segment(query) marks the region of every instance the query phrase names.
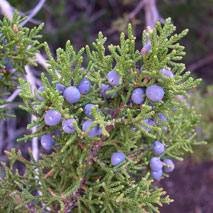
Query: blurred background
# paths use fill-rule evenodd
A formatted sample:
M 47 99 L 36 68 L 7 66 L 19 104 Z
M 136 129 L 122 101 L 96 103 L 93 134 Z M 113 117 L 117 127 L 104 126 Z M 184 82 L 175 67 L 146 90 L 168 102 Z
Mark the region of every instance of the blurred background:
M 101 0 L 48 0 L 44 1 L 22 0 L 7 0 L 10 5 L 18 10 L 20 15 L 25 16 L 30 15 L 32 11 L 39 3 L 43 3 L 37 14 L 25 25 L 30 28 L 43 22 L 45 26 L 41 33 L 43 37 L 40 42 L 47 41 L 54 55 L 56 49 L 60 47 L 64 48 L 66 41 L 70 40 L 75 49 L 78 50 L 87 44 L 91 45 L 96 38 L 99 31 L 102 31 L 104 35 L 108 38 L 107 44 L 114 44 L 119 43 L 120 32 L 126 32 L 128 23 L 132 23 L 135 35 L 137 38 L 136 49 L 142 49 L 141 40 L 142 31 L 148 26 L 153 27 L 157 20 L 163 23 L 167 17 L 171 17 L 174 24 L 177 28 L 177 33 L 186 28 L 190 29 L 188 35 L 179 42 L 186 47 L 186 55 L 183 60 L 186 65 L 186 69 L 191 71 L 194 78 L 204 78 L 199 87 L 189 92 L 191 99 L 186 101 L 190 104 L 194 105 L 195 109 L 202 115 L 199 126 L 196 128 L 198 141 L 206 140 L 208 145 L 196 148 L 193 155 L 186 154 L 184 163 L 176 163 L 176 168 L 169 178 L 160 181 L 159 185 L 162 186 L 175 201 L 172 205 L 161 207 L 161 213 L 171 212 L 196 213 L 209 213 L 213 212 L 213 204 L 212 200 L 213 194 L 213 109 L 213 21 L 213 0 Z M 0 121 L 0 161 L 6 161 L 6 157 L 3 150 L 9 150 L 13 147 L 21 147 L 27 159 L 27 148 L 31 144 L 20 143 L 16 144 L 16 139 L 24 134 L 28 133 L 25 128 L 27 123 L 32 119 L 17 107 L 20 101 L 17 97 L 10 113 L 14 113 L 18 115 L 16 119 L 7 117 L 6 121 Z M 45 70 L 41 65 L 33 70 L 34 75 L 39 78 L 40 74 Z M 4 12 L 1 9 L 1 19 Z M 17 166 L 19 169 L 19 164 L 17 161 Z

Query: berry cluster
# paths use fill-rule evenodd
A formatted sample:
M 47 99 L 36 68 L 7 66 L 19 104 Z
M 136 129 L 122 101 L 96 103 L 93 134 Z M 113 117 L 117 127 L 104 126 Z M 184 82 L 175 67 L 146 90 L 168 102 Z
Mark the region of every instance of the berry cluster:
M 147 86 L 147 88 L 135 88 L 131 93 L 130 100 L 132 104 L 143 105 L 147 97 L 148 101 L 148 105 L 152 107 L 152 111 L 155 107 L 149 102 L 159 102 L 164 98 L 165 92 L 162 86 L 155 84 Z M 90 80 L 84 77 L 81 81 L 77 87 L 73 86 L 66 87 L 60 83 L 56 83 L 55 87 L 69 104 L 74 104 L 80 101 L 81 96 L 89 93 L 91 89 L 91 84 Z M 95 113 L 100 113 L 100 108 L 94 104 L 88 102 L 83 109 L 84 114 L 84 118 L 81 123 L 82 127 L 82 131 L 85 132 L 90 129 L 87 135 L 89 137 L 94 137 L 102 135 L 102 132 L 98 124 L 93 124 L 94 121 L 94 115 L 92 111 L 93 108 L 96 109 Z M 118 93 L 112 94 L 108 94 L 107 92 L 118 86 L 122 84 L 123 80 L 114 69 L 108 72 L 106 78 L 109 84 L 101 83 L 101 88 L 99 89 L 100 95 L 104 98 L 115 98 L 119 96 Z M 151 174 L 154 179 L 160 179 L 163 173 L 163 166 L 165 172 L 171 172 L 174 168 L 174 163 L 169 159 L 165 159 L 163 163 L 159 157 L 153 157 L 150 162 Z M 44 116 L 44 120 L 47 126 L 54 126 L 58 125 L 61 121 L 62 117 L 60 112 L 56 110 L 48 110 Z M 62 124 L 62 130 L 66 133 L 70 134 L 76 131 L 75 124 L 78 125 L 78 119 L 73 118 L 69 119 L 63 119 Z M 111 157 L 111 165 L 116 166 L 126 160 L 124 153 L 120 152 L 114 152 Z M 41 139 L 41 144 L 46 150 L 51 149 L 55 142 L 51 135 L 43 135 Z M 153 150 L 155 154 L 160 155 L 164 152 L 164 144 L 159 141 L 155 141 L 153 145 Z M 156 125 L 161 124 L 161 122 L 157 122 L 152 118 L 148 118 L 141 121 L 152 127 L 156 122 Z M 44 101 L 43 93 L 45 90 L 42 85 L 37 91 L 37 97 L 40 101 Z M 171 71 L 165 69 L 161 69 L 160 72 L 168 78 L 175 77 Z M 149 43 L 143 47 L 142 51 L 144 57 L 151 49 L 151 44 Z M 158 118 L 163 122 L 167 122 L 166 117 L 160 112 L 155 112 L 158 114 Z M 152 129 L 143 125 L 139 122 L 138 124 L 145 130 L 149 132 Z M 164 126 L 162 128 L 166 134 L 168 128 Z M 136 128 L 133 124 L 132 130 L 136 132 Z M 142 65 L 140 71 L 142 73 L 144 65 Z M 150 76 L 146 77 L 151 80 Z M 113 111 L 109 114 L 113 115 Z M 89 127 L 93 125 L 93 129 Z M 164 80 L 163 78 L 160 79 Z
M 174 169 L 175 165 L 172 160 L 168 159 L 164 159 L 163 163 L 160 158 L 161 157 L 152 157 L 150 161 L 151 174 L 153 178 L 158 180 L 159 179 L 162 177 L 163 173 L 163 171 L 167 173 L 170 172 L 172 172 Z M 155 141 L 152 146 L 152 148 L 155 154 L 157 155 L 161 155 L 165 150 L 165 144 L 164 144 L 159 141 Z
M 83 78 L 78 87 L 72 86 L 67 87 L 67 88 L 63 85 L 59 83 L 56 84 L 56 90 L 60 91 L 60 95 L 63 95 L 64 99 L 71 104 L 76 103 L 80 100 L 81 95 L 89 93 L 90 89 L 91 89 L 91 85 L 90 81 L 86 78 Z M 58 125 L 61 121 L 62 117 L 60 112 L 56 110 L 49 110 L 45 113 L 44 117 L 44 121 L 46 125 L 50 126 L 54 126 Z M 84 112 L 85 114 L 90 120 L 83 121 L 82 130 L 84 132 L 86 132 L 90 127 L 93 123 L 94 116 L 90 113 L 92 113 L 92 108 L 96 106 L 93 104 L 86 104 L 84 107 Z M 65 133 L 70 133 L 68 134 L 75 132 L 75 127 L 73 123 L 77 123 L 76 119 L 72 118 L 67 120 L 63 118 L 62 124 L 62 128 Z M 41 145 L 46 149 L 51 149 L 54 144 L 54 139 L 49 135 L 43 135 L 41 139 Z M 102 132 L 97 123 L 90 131 L 87 135 L 89 137 L 95 137 L 102 134 Z M 36 95 L 39 101 L 44 101 L 43 93 L 45 90 L 43 86 L 39 87 Z M 97 114 L 99 111 L 99 109 L 97 109 Z
M 168 172 L 173 171 L 175 166 L 172 160 L 167 158 L 181 159 L 181 150 L 192 151 L 191 146 L 196 143 L 193 139 L 193 127 L 198 123 L 198 117 L 193 115 L 194 111 L 190 108 L 186 116 L 182 113 L 186 106 L 177 102 L 175 97 L 181 94 L 186 95 L 187 90 L 196 86 L 199 82 L 187 77 L 189 73 L 184 74 L 184 65 L 177 62 L 184 56 L 183 47 L 175 43 L 186 33 L 171 35 L 175 29 L 168 18 L 163 29 L 158 22 L 155 30 L 144 31 L 142 41 L 151 40 L 142 49 L 142 53 L 135 49 L 135 38 L 130 24 L 128 28 L 128 39 L 123 32 L 120 37 L 121 45 L 110 45 L 107 51 L 105 47 L 106 39 L 101 32 L 91 48 L 87 46 L 76 53 L 68 40 L 65 50 L 59 48 L 56 53 L 56 57 L 53 57 L 47 43 L 43 43 L 48 57 L 48 78 L 42 73 L 41 77 L 42 87 L 38 88 L 36 95 L 32 94 L 29 82 L 19 78 L 21 92 L 19 96 L 23 98 L 25 105 L 20 107 L 36 117 L 28 127 L 30 128 L 37 127 L 30 135 L 24 135 L 19 141 L 28 141 L 35 137 L 41 137 L 40 144 L 51 155 L 41 155 L 39 161 L 35 165 L 22 159 L 21 154 L 13 152 L 8 156 L 10 161 L 19 160 L 26 164 L 27 172 L 24 179 L 14 175 L 15 181 L 11 177 L 12 172 L 6 172 L 13 185 L 7 186 L 8 182 L 5 178 L 3 189 L 10 188 L 4 192 L 8 195 L 17 188 L 31 185 L 22 193 L 17 191 L 23 200 L 23 207 L 38 200 L 42 202 L 41 210 L 45 210 L 46 207 L 63 212 L 81 211 L 102 212 L 109 210 L 113 212 L 123 212 L 129 209 L 134 212 L 146 211 L 148 212 L 157 211 L 156 204 L 169 203 L 169 198 L 164 196 L 165 192 L 154 185 L 150 186 L 154 179 L 159 179 Z M 39 176 L 42 180 L 42 186 L 31 184 L 33 176 Z M 88 66 L 84 70 L 82 66 L 85 49 L 88 57 Z M 32 195 L 32 186 L 34 190 L 41 190 L 42 198 Z M 14 59 L 13 67 L 16 67 L 16 59 Z M 177 108 L 177 112 L 172 112 L 173 108 Z M 39 211 L 40 204 L 35 208 Z M 188 140 L 187 135 L 192 135 Z M 57 182 L 59 187 L 54 187 Z M 52 81 L 48 80 L 50 75 Z
M 161 178 L 163 174 L 163 171 L 169 173 L 167 172 L 172 172 L 174 169 L 175 165 L 172 160 L 168 159 L 164 159 L 163 163 L 159 157 L 152 157 L 150 161 L 151 174 L 153 178 L 157 180 Z M 161 86 L 155 85 L 150 85 L 146 90 L 146 94 L 150 101 L 156 102 L 162 100 L 164 96 L 164 90 Z M 155 141 L 152 146 L 153 152 L 157 155 L 161 155 L 165 150 L 165 144 L 159 141 Z M 174 78 L 174 74 L 169 70 L 165 69 L 161 69 L 160 72 L 164 75 L 169 78 Z M 148 43 L 148 44 L 144 46 L 142 50 L 142 54 L 145 55 L 149 52 L 151 48 L 151 44 Z M 159 113 L 158 118 L 164 122 L 168 122 L 165 116 L 160 112 L 157 113 Z M 162 131 L 166 131 L 164 132 L 167 133 L 168 128 L 166 127 L 162 127 Z M 153 105 L 151 105 L 153 110 Z M 142 66 L 141 71 L 143 68 Z
M 108 72 L 107 77 L 107 79 L 110 85 L 109 85 L 102 83 L 101 86 L 100 93 L 103 97 L 108 98 L 114 97 L 118 97 L 118 96 L 117 92 L 113 97 L 111 94 L 107 95 L 106 92 L 112 90 L 113 88 L 113 86 L 119 86 L 120 84 L 120 77 L 115 70 L 111 70 L 113 71 Z
M 161 101 L 163 98 L 165 93 L 163 87 L 153 84 L 155 85 L 151 85 L 144 90 L 143 88 L 137 88 L 132 91 L 131 97 L 131 101 L 135 104 L 143 105 L 146 97 L 151 101 L 156 102 Z M 153 157 L 150 161 L 151 174 L 153 178 L 157 180 L 161 178 L 164 172 L 169 172 L 173 171 L 175 166 L 172 160 L 166 159 L 162 162 L 159 157 Z M 111 157 L 111 165 L 116 166 L 124 161 L 125 161 L 125 155 L 121 152 L 114 152 Z M 152 147 L 153 150 L 156 155 L 161 155 L 165 150 L 165 145 L 159 141 L 155 141 Z M 119 77 L 115 71 L 111 71 L 108 75 L 107 78 L 110 84 L 118 86 Z M 150 52 L 151 48 L 151 43 L 147 43 L 142 49 L 142 55 L 144 56 Z M 169 78 L 174 78 L 174 74 L 170 71 L 165 69 L 161 69 L 160 72 L 164 75 Z M 107 85 L 102 85 L 102 95 L 108 98 L 110 96 L 106 96 L 106 91 L 111 89 L 111 87 Z M 142 120 L 150 126 L 154 126 L 154 120 L 150 118 Z M 160 112 L 156 112 L 159 114 L 158 117 L 162 122 L 167 122 L 166 117 Z M 139 123 L 141 127 L 149 132 L 152 129 L 146 127 Z M 164 126 L 161 129 L 167 133 L 168 128 Z M 135 132 L 136 128 L 133 124 L 132 130 Z M 139 72 L 142 72 L 144 65 L 142 65 Z M 155 107 L 150 103 L 148 103 L 153 109 Z M 152 79 L 148 75 L 148 80 Z M 158 124 L 162 124 L 159 121 Z M 163 80 L 165 79 L 160 78 Z M 114 84 L 110 83 L 113 82 Z

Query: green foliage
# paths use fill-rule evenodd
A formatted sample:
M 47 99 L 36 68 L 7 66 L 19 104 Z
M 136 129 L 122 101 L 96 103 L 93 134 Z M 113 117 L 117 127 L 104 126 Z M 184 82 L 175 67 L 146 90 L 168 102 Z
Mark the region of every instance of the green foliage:
M 132 33 L 131 25 L 128 25 L 128 39 L 122 32 L 120 38 L 120 45 L 110 45 L 106 51 L 105 46 L 106 39 L 101 32 L 91 48 L 86 45 L 86 51 L 90 61 L 86 69 L 81 67 L 83 60 L 82 56 L 84 48 L 76 53 L 68 40 L 65 50 L 58 48 L 55 60 L 51 54 L 47 44 L 45 44 L 49 65 L 47 70 L 50 75 L 50 80 L 43 73 L 41 78 L 45 91 L 39 94 L 45 99 L 40 102 L 37 97 L 31 93 L 29 82 L 19 78 L 22 99 L 26 105 L 21 108 L 36 116 L 37 120 L 28 125 L 28 129 L 37 126 L 37 130 L 32 135 L 26 135 L 18 141 L 27 141 L 35 137 L 39 137 L 45 134 L 53 134 L 56 143 L 51 154 L 47 155 L 41 154 L 38 162 L 34 161 L 31 153 L 32 161 L 28 161 L 22 157 L 21 153 L 14 150 L 7 152 L 10 163 L 10 169 L 4 165 L 6 176 L 2 181 L 0 199 L 4 204 L 2 209 L 16 209 L 16 212 L 22 212 L 27 209 L 34 209 L 39 212 L 48 208 L 55 212 L 86 212 L 141 212 L 159 212 L 157 207 L 172 201 L 163 190 L 153 184 L 153 179 L 150 174 L 149 161 L 155 155 L 152 150 L 152 145 L 155 140 L 161 140 L 166 146 L 166 150 L 162 157 L 182 160 L 183 151 L 192 152 L 192 145 L 196 145 L 194 129 L 197 125 L 199 117 L 192 108 L 186 108 L 186 103 L 180 103 L 175 99 L 177 95 L 187 95 L 186 91 L 199 84 L 200 79 L 194 81 L 189 75 L 189 72 L 184 73 L 185 65 L 179 62 L 184 54 L 184 47 L 175 42 L 187 34 L 187 29 L 179 34 L 174 34 L 175 28 L 171 23 L 171 19 L 167 19 L 164 26 L 157 22 L 156 27 L 149 35 L 152 47 L 150 52 L 142 57 L 139 50 L 135 50 L 135 38 Z M 147 98 L 142 106 L 130 103 L 130 97 L 133 90 L 138 87 L 145 89 L 154 84 L 162 86 L 165 92 L 164 100 L 154 103 Z M 67 87 L 71 85 L 77 86 L 84 77 L 90 80 L 92 86 L 89 94 L 81 94 L 80 100 L 74 104 L 69 104 L 55 87 L 56 83 L 60 83 Z M 49 109 L 58 110 L 64 119 L 76 118 L 77 123 L 73 123 L 77 131 L 71 134 L 63 133 L 61 123 L 52 127 L 47 126 L 44 121 L 44 114 Z M 112 88 L 107 94 L 112 94 L 111 98 L 104 98 L 100 95 L 101 83 L 108 84 L 106 77 L 107 73 L 115 69 L 120 77 L 120 85 Z M 88 119 L 83 112 L 83 107 L 89 103 L 96 104 L 91 113 L 94 117 L 94 122 L 86 132 L 82 132 L 82 123 Z M 118 151 L 125 153 L 126 160 L 114 168 L 110 162 L 111 154 Z M 23 178 L 18 173 L 12 174 L 13 163 L 17 160 L 23 162 L 27 168 Z M 97 123 L 103 134 L 94 138 L 86 136 Z M 159 71 L 163 68 L 171 69 L 175 76 L 174 78 L 168 78 Z M 158 117 L 160 110 L 169 122 L 162 122 Z M 153 119 L 155 125 L 151 126 L 143 121 L 148 118 Z M 53 132 L 58 129 L 62 131 L 58 136 Z M 144 30 L 142 41 L 146 41 L 146 34 Z M 143 71 L 139 73 L 139 66 L 144 65 Z M 149 132 L 140 126 L 142 125 L 152 130 Z M 161 127 L 168 127 L 168 132 L 163 131 Z M 151 77 L 150 81 L 145 80 L 147 76 Z M 110 109 L 114 111 L 113 115 L 109 114 Z M 134 125 L 137 131 L 131 130 Z M 154 108 L 150 107 L 148 103 L 152 104 Z M 182 113 L 187 110 L 187 115 Z M 172 110 L 177 107 L 177 111 Z M 100 111 L 95 110 L 99 107 Z
M 0 82 L 0 105 L 8 103 L 1 97 L 9 95 L 12 91 L 16 89 L 18 80 L 18 78 L 23 76 L 25 73 L 25 68 L 24 70 L 25 65 L 30 65 L 37 66 L 37 63 L 35 61 L 35 55 L 42 46 L 37 39 L 42 36 L 37 33 L 43 28 L 43 24 L 30 30 L 29 28 L 23 27 L 19 25 L 25 18 L 21 18 L 15 10 L 14 15 L 12 20 L 10 20 L 5 16 L 0 22 L 0 77 L 1 75 Z M 9 109 L 0 106 L 0 113 L 0 117 L 4 119 L 5 115 L 11 116 L 3 113 Z

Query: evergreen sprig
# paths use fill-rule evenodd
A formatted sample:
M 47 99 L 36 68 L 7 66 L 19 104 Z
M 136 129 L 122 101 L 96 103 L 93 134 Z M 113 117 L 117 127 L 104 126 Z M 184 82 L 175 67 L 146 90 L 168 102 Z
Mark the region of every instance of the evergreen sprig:
M 192 152 L 192 145 L 198 145 L 194 138 L 194 129 L 197 124 L 199 117 L 192 108 L 188 108 L 185 103 L 180 103 L 176 99 L 177 95 L 187 95 L 186 90 L 195 87 L 199 83 L 200 79 L 194 81 L 189 75 L 189 71 L 184 74 L 185 65 L 178 62 L 184 54 L 183 47 L 175 43 L 186 34 L 187 30 L 179 34 L 172 35 L 175 29 L 168 18 L 163 26 L 158 22 L 155 29 L 147 34 L 151 43 L 151 50 L 144 55 L 144 47 L 141 52 L 135 49 L 135 38 L 132 33 L 131 25 L 128 26 L 128 38 L 123 32 L 120 37 L 120 45 L 110 45 L 106 51 L 105 45 L 106 40 L 100 32 L 97 39 L 93 44 L 93 51 L 86 45 L 86 50 L 89 60 L 87 68 L 80 67 L 83 61 L 82 56 L 84 49 L 76 53 L 68 40 L 64 51 L 61 47 L 56 53 L 56 60 L 52 55 L 47 44 L 44 45 L 49 58 L 47 70 L 51 78 L 41 75 L 44 92 L 35 91 L 35 95 L 31 94 L 30 83 L 20 78 L 21 97 L 26 105 L 21 108 L 36 116 L 37 120 L 28 125 L 28 128 L 38 127 L 35 132 L 20 139 L 26 142 L 35 137 L 51 134 L 56 142 L 50 155 L 41 154 L 38 162 L 28 161 L 21 156 L 20 152 L 7 152 L 12 167 L 12 163 L 17 160 L 21 161 L 27 168 L 23 178 L 17 173 L 13 175 L 10 168 L 5 167 L 6 176 L 2 181 L 2 188 L 7 197 L 12 192 L 16 195 L 6 201 L 4 206 L 12 206 L 21 212 L 27 208 L 34 208 L 39 212 L 48 208 L 52 211 L 69 212 L 159 212 L 158 207 L 165 203 L 169 204 L 172 200 L 167 196 L 165 191 L 153 184 L 153 178 L 150 173 L 150 159 L 156 155 L 152 149 L 153 142 L 159 140 L 165 145 L 166 151 L 158 157 L 163 159 L 168 157 L 173 159 L 182 160 L 181 156 L 184 151 Z M 132 91 L 136 88 L 146 89 L 153 84 L 161 86 L 164 90 L 165 94 L 163 99 L 157 102 L 149 100 L 144 94 L 145 101 L 142 105 L 134 104 L 131 100 Z M 91 88 L 88 94 L 82 93 L 77 103 L 68 103 L 56 86 L 59 83 L 66 87 L 73 86 L 77 87 L 84 77 L 91 82 Z M 61 115 L 62 119 L 76 119 L 73 124 L 75 131 L 70 134 L 64 132 L 61 122 L 54 126 L 49 126 L 45 123 L 44 118 L 48 110 L 57 110 Z M 84 113 L 85 104 L 94 104 L 91 114 L 94 118 L 92 124 L 86 131 L 82 131 L 84 122 L 90 119 Z M 110 158 L 114 152 L 122 152 L 126 159 L 116 166 L 111 165 Z M 117 86 L 110 85 L 107 75 L 112 70 L 116 71 L 120 78 Z M 97 124 L 101 133 L 94 137 L 89 137 L 89 133 Z M 164 68 L 173 71 L 174 78 L 167 77 L 160 72 Z M 110 88 L 106 93 L 106 97 L 100 94 L 103 83 Z M 166 117 L 167 122 L 163 121 L 158 117 L 160 112 Z M 144 120 L 150 118 L 153 122 L 152 126 Z M 147 36 L 144 30 L 143 38 L 144 46 Z M 183 110 L 187 110 L 187 116 L 183 115 Z M 60 134 L 55 134 L 56 130 L 60 130 Z M 43 100 L 39 99 L 37 95 L 41 96 Z M 164 172 L 163 176 L 168 177 Z M 4 197 L 0 196 L 3 202 Z M 141 64 L 143 68 L 139 70 Z
M 19 16 L 17 11 L 14 11 L 14 15 L 12 20 L 9 20 L 7 16 L 4 17 L 3 20 L 0 20 L 0 97 L 1 95 L 0 104 L 0 117 L 4 119 L 6 114 L 4 113 L 9 109 L 7 108 L 5 109 L 3 105 L 7 102 L 1 97 L 8 95 L 10 93 L 15 90 L 17 86 L 18 78 L 23 77 L 23 74 L 25 74 L 25 65 L 30 65 L 37 66 L 37 63 L 35 61 L 35 55 L 43 45 L 38 40 L 42 35 L 38 35 L 39 31 L 43 28 L 44 24 L 42 24 L 37 27 L 30 29 L 26 27 L 22 27 L 19 25 L 22 21 L 26 19 Z M 4 95 L 4 93 L 8 92 L 8 94 Z

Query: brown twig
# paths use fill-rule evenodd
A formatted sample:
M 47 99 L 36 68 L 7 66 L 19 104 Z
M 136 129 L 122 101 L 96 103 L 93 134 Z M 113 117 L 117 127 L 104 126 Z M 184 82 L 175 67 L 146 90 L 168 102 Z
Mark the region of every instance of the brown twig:
M 123 106 L 123 102 L 122 101 L 120 105 L 114 112 L 114 113 L 112 117 L 113 119 L 117 117 L 119 115 L 120 111 Z

